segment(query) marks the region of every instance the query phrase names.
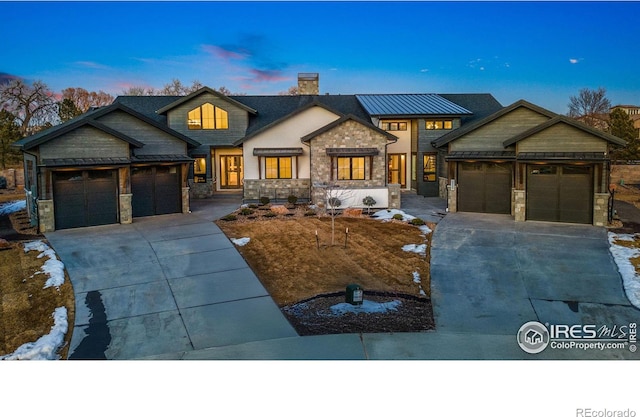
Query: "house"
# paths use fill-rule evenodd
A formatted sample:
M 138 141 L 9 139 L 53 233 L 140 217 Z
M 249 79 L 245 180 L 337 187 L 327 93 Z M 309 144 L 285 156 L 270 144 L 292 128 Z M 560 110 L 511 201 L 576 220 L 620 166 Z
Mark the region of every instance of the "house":
M 593 206 L 608 185 L 608 147 L 621 144 L 621 140 L 586 128 L 524 101 L 505 108 L 489 94 L 388 94 L 320 95 L 318 74 L 299 74 L 297 96 L 226 96 L 206 86 L 186 96 L 120 96 L 111 104 L 17 142 L 24 155 L 27 188 L 36 200 L 40 231 L 114 223 L 130 223 L 133 217 L 189 211 L 189 198 L 205 198 L 221 193 L 241 193 L 245 202 L 259 201 L 263 197 L 280 202 L 292 196 L 321 205 L 327 203 L 326 190 L 337 187 L 343 192 L 341 207 L 362 207 L 363 197 L 372 196 L 378 208 L 401 208 L 401 191 L 414 189 L 420 196 L 448 198 L 451 210 L 511 213 L 517 220 L 542 219 L 600 223 L 601 214 L 571 218 L 543 215 L 535 207 L 546 185 L 527 180 L 540 173 L 532 167 L 545 165 L 554 171 L 570 164 L 574 177 L 586 163 L 585 175 L 593 181 L 565 183 L 570 174 L 561 178 L 562 187 L 584 190 Z
M 525 101 L 521 100 L 475 123 L 466 125 L 447 134 L 434 141 L 433 145 L 442 152 L 447 163 L 447 171 L 442 173 L 448 182 L 448 203 L 450 212 L 458 211 L 511 214 L 517 221 L 534 220 L 591 224 L 602 226 L 607 224 L 610 151 L 612 147 L 626 145 L 623 140 Z

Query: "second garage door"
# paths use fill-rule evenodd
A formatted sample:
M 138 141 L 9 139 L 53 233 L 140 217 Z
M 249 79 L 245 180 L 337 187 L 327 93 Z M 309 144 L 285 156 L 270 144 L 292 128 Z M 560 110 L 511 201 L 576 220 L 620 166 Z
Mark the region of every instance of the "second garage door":
M 512 163 L 474 162 L 459 162 L 458 167 L 458 211 L 470 212 L 511 214 Z
M 132 167 L 131 171 L 132 205 L 132 213 L 134 217 L 176 213 L 181 212 L 182 200 L 180 182 L 180 170 L 179 166 L 147 166 L 143 167 Z
M 591 166 L 561 165 L 529 165 L 527 171 L 527 220 L 534 220 L 591 224 L 593 216 L 592 200 L 593 196 L 593 170 Z

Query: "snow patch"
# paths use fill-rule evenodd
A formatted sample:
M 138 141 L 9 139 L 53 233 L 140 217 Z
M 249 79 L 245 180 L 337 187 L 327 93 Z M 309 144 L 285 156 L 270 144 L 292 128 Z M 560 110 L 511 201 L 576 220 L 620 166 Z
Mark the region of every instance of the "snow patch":
M 640 309 L 640 277 L 631 262 L 632 258 L 640 257 L 640 249 L 626 247 L 615 244 L 615 241 L 631 241 L 635 240 L 635 235 L 623 234 L 617 234 L 609 232 L 608 235 L 610 246 L 610 251 L 618 267 L 618 269 L 623 279 L 623 283 L 627 297 L 632 304 Z
M 428 226 L 424 225 L 420 226 L 419 227 L 419 228 L 425 236 L 431 233 L 432 233 L 432 231 Z
M 65 277 L 64 274 L 64 264 L 58 260 L 54 251 L 46 244 L 40 240 L 24 243 L 24 253 L 34 250 L 41 252 L 37 258 L 41 258 L 46 255 L 49 259 L 45 262 L 40 271 L 36 273 L 43 273 L 49 276 L 43 288 L 47 288 L 54 286 L 58 289 L 64 282 Z
M 387 210 L 381 210 L 375 213 L 372 217 L 376 218 L 376 219 L 384 221 L 388 221 L 392 220 L 394 215 L 398 214 L 402 215 L 403 221 L 410 221 L 416 218 L 411 215 L 405 213 L 404 211 L 396 209 L 389 209 Z
M 18 201 L 11 201 L 7 203 L 1 204 L 0 205 L 0 215 L 8 215 L 17 212 L 21 210 L 26 209 L 26 200 L 20 200 Z
M 419 273 L 420 272 L 415 271 L 411 274 L 413 274 L 413 282 L 419 284 L 421 283 L 421 277 Z
M 390 311 L 396 311 L 401 304 L 401 301 L 397 300 L 383 303 L 374 302 L 366 300 L 365 299 L 361 305 L 353 305 L 349 303 L 341 303 L 331 306 L 330 309 L 335 315 L 342 315 L 348 313 L 353 313 L 357 314 L 362 313 L 384 313 Z
M 412 252 L 423 255 L 426 255 L 426 249 L 427 245 L 425 244 L 407 244 L 402 247 L 402 250 L 406 252 Z
M 57 307 L 52 315 L 54 319 L 54 324 L 51 328 L 50 333 L 41 337 L 35 342 L 26 343 L 21 346 L 14 352 L 4 356 L 0 356 L 0 360 L 56 360 L 60 358 L 57 352 L 64 342 L 64 336 L 68 330 L 67 311 L 65 307 Z
M 249 243 L 250 239 L 249 237 L 245 237 L 241 238 L 232 238 L 229 240 L 233 241 L 231 242 L 238 246 L 244 246 Z

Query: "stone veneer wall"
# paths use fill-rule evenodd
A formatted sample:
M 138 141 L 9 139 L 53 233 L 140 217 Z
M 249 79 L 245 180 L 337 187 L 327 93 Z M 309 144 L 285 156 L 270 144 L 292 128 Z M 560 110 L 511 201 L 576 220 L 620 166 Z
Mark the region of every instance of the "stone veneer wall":
M 449 184 L 449 182 L 447 178 L 443 177 L 438 177 L 439 185 L 439 197 L 443 199 L 447 199 L 447 192 Z
M 55 226 L 54 205 L 53 200 L 37 200 L 38 209 L 39 231 L 41 233 L 51 232 L 55 230 Z
M 386 151 L 387 137 L 353 120 L 348 120 L 334 128 L 311 139 L 310 143 L 311 151 L 311 170 L 314 182 L 327 184 L 331 183 L 342 188 L 353 188 L 386 187 Z M 365 156 L 365 180 L 348 180 L 344 181 L 332 180 L 331 175 L 331 158 L 326 153 L 326 148 L 378 148 L 378 155 L 371 157 Z M 322 202 L 324 192 L 322 188 L 312 187 L 312 201 L 317 204 Z M 371 160 L 373 160 L 373 166 L 371 166 Z
M 295 195 L 300 199 L 308 199 L 310 196 L 310 191 L 311 183 L 310 179 L 244 179 L 244 201 L 258 201 L 261 197 L 266 196 L 273 200 L 274 198 L 286 200 L 289 195 Z
M 608 205 L 609 193 L 595 193 L 594 198 L 593 225 L 605 227 L 608 223 Z
M 206 198 L 211 197 L 214 193 L 214 183 L 212 179 L 207 179 L 207 183 L 194 183 L 192 179 L 188 181 L 189 185 L 189 192 L 191 197 L 196 199 L 201 198 Z
M 388 188 L 389 197 L 388 201 L 389 209 L 401 209 L 401 184 L 388 184 L 387 188 Z
M 447 189 L 447 199 L 448 207 L 447 207 L 449 212 L 457 212 L 457 185 L 452 186 L 448 184 Z
M 132 194 L 120 194 L 119 197 L 120 222 L 120 224 L 132 224 Z
M 515 190 L 514 188 L 513 193 L 512 214 L 516 221 L 526 221 L 526 190 Z
M 190 213 L 190 187 L 182 187 L 182 212 L 183 214 Z

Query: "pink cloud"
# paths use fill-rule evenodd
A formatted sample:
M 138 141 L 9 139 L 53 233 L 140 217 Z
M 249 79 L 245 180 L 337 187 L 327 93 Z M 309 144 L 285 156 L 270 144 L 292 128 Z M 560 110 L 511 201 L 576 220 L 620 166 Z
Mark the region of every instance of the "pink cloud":
M 285 81 L 290 79 L 290 77 L 284 76 L 281 71 L 277 70 L 268 70 L 250 69 L 249 71 L 253 76 L 253 81 L 258 82 L 268 82 Z
M 237 60 L 245 60 L 248 56 L 248 52 L 244 51 L 234 51 L 227 49 L 214 45 L 203 45 L 202 47 L 204 51 L 210 54 L 223 59 L 228 60 L 234 59 Z

